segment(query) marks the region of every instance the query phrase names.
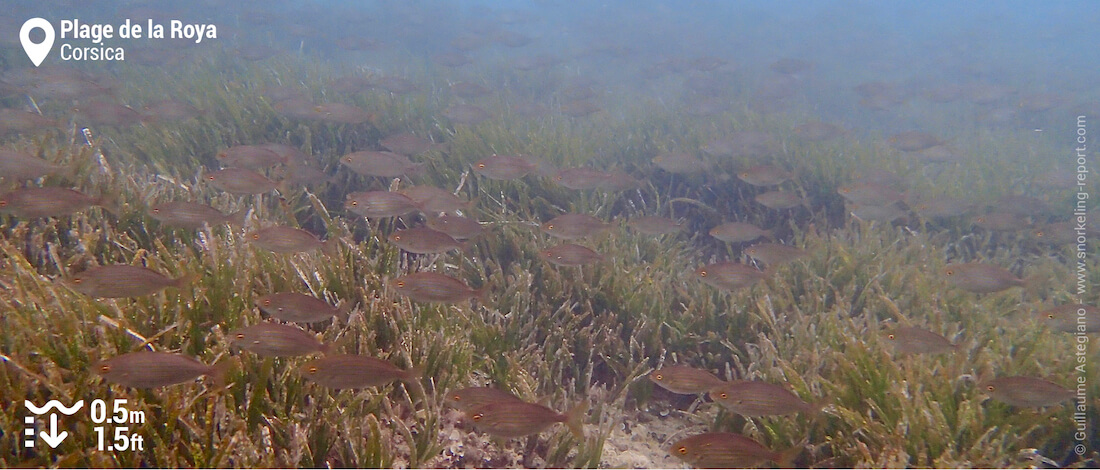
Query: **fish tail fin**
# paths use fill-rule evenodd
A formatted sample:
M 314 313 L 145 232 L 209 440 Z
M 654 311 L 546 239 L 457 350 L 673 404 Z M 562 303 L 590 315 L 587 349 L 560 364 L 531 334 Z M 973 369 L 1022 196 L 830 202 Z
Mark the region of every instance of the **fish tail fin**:
M 227 384 L 227 378 L 232 368 L 232 361 L 229 357 L 225 357 L 214 364 L 206 375 L 210 378 L 215 389 L 223 389 Z
M 1023 288 L 1026 295 L 1031 297 L 1035 297 L 1039 294 L 1042 287 L 1043 287 L 1043 283 L 1039 274 L 1034 274 L 1032 275 L 1020 280 L 1017 285 Z
M 410 385 L 415 393 L 421 397 L 425 397 L 428 396 L 420 379 L 425 376 L 425 369 L 423 365 L 418 366 L 414 366 L 406 371 L 405 376 L 402 380 L 408 385 Z
M 336 318 L 337 316 L 342 322 L 347 323 L 351 313 L 354 309 L 354 302 L 346 300 L 337 308 Z
M 473 297 L 477 298 L 480 302 L 485 303 L 489 303 L 490 286 L 488 283 L 483 286 L 479 288 L 474 290 Z
M 94 204 L 110 214 L 117 216 L 121 214 L 121 206 L 115 198 L 116 197 L 107 195 L 109 196 L 103 196 L 95 200 Z
M 320 347 L 318 351 L 324 355 L 328 355 L 329 353 L 332 349 L 332 344 L 330 343 L 321 343 Z
M 274 190 L 278 193 L 277 196 L 285 204 L 285 196 L 295 189 L 293 183 L 288 179 L 282 179 L 276 183 Z M 285 206 L 283 210 L 286 210 Z M 293 220 L 293 218 L 289 220 Z
M 249 209 L 243 209 L 226 215 L 225 222 L 230 225 L 234 227 L 242 227 L 245 225 Z
M 329 238 L 322 243 L 320 248 L 323 253 L 329 256 L 339 256 L 339 238 L 332 237 L 334 238 Z
M 409 368 L 406 372 L 405 380 L 409 381 L 416 381 L 425 375 L 425 369 L 423 365 L 415 366 Z
M 172 280 L 171 286 L 178 288 L 183 288 L 201 279 L 201 275 L 197 273 L 189 273 Z
M 775 239 L 774 234 L 774 230 L 770 229 L 766 230 L 763 230 L 762 235 L 763 237 L 774 241 Z
M 582 401 L 571 408 L 565 415 L 565 419 L 564 423 L 573 434 L 575 436 L 579 439 L 584 439 L 583 420 L 585 417 L 588 409 L 588 405 L 587 401 Z
M 804 449 L 805 443 L 803 442 L 783 451 L 777 453 L 774 461 L 779 468 L 794 468 L 794 462 L 801 454 Z

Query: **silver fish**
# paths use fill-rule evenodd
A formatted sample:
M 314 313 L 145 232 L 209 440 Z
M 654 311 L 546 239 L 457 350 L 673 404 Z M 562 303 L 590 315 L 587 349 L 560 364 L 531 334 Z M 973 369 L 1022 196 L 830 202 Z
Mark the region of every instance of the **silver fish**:
M 942 271 L 950 284 L 965 290 L 977 293 L 989 293 L 996 292 L 1013 287 L 1022 287 L 1026 285 L 1023 279 L 1018 278 L 1009 271 L 998 266 L 974 262 L 968 263 L 949 264 Z
M 169 278 L 157 272 L 144 267 L 127 265 L 105 265 L 91 268 L 72 276 L 66 283 L 74 289 L 93 298 L 125 298 L 149 295 L 168 287 L 174 287 L 179 288 L 185 286 L 196 279 L 196 275 L 183 276 L 176 279 Z
M 306 231 L 292 227 L 280 226 L 274 226 L 257 230 L 246 235 L 246 239 L 257 246 L 278 253 L 296 253 L 321 249 L 331 253 L 335 246 L 332 242 L 323 242 L 314 235 Z
M 822 403 L 815 404 L 807 403 L 790 391 L 781 386 L 759 381 L 733 381 L 721 384 L 709 390 L 708 395 L 711 399 L 734 412 L 746 416 L 762 416 L 785 415 L 800 412 L 816 413 L 823 407 Z
M 318 352 L 327 352 L 328 346 L 319 342 L 313 334 L 292 326 L 268 322 L 263 322 L 228 333 L 233 345 L 265 357 L 282 357 L 306 355 Z
M 648 376 L 649 380 L 662 387 L 677 394 L 702 394 L 725 383 L 724 381 L 708 371 L 687 366 L 679 365 L 670 365 L 651 372 Z
M 430 272 L 418 272 L 405 276 L 397 278 L 386 284 L 398 293 L 418 302 L 440 302 L 449 303 L 460 302 L 470 298 L 475 297 L 483 302 L 487 300 L 488 290 L 488 285 L 478 289 L 472 289 L 460 280 L 441 274 Z
M 109 211 L 114 211 L 106 199 L 92 197 L 71 189 L 55 187 L 29 187 L 19 189 L 0 195 L 0 213 L 10 213 L 20 217 L 30 218 L 51 217 L 58 217 L 72 214 L 93 206 L 102 206 Z
M 348 210 L 367 218 L 380 218 L 398 216 L 421 210 L 420 206 L 410 198 L 400 193 L 387 191 L 369 191 L 367 192 L 354 192 L 347 195 L 345 206 Z
M 447 402 L 464 411 L 484 405 L 505 401 L 523 401 L 511 393 L 496 388 L 486 387 L 470 387 L 451 391 L 446 394 Z
M 476 429 L 495 436 L 507 438 L 515 438 L 539 433 L 555 423 L 564 423 L 575 436 L 583 437 L 582 421 L 587 410 L 586 403 L 579 404 L 565 414 L 561 414 L 543 405 L 511 400 L 504 400 L 467 409 L 466 414 Z
M 220 224 L 243 225 L 247 210 L 231 214 L 225 214 L 214 208 L 204 204 L 182 201 L 176 201 L 156 205 L 149 209 L 149 215 L 163 224 L 178 227 L 192 229 L 200 228 L 205 224 Z
M 670 454 L 694 467 L 701 468 L 751 468 L 768 461 L 776 463 L 779 468 L 792 468 L 791 463 L 802 449 L 798 447 L 782 452 L 771 451 L 759 443 L 747 437 L 737 434 L 722 432 L 708 432 L 683 439 L 673 444 L 669 450 Z
M 448 234 L 428 228 L 419 227 L 395 231 L 387 238 L 403 250 L 411 253 L 426 254 L 442 253 L 453 250 L 462 250 L 466 248 L 466 244 L 457 241 Z
M 997 378 L 983 382 L 978 386 L 979 390 L 998 400 L 1014 406 L 1033 408 L 1051 406 L 1074 398 L 1075 392 L 1050 381 L 1040 378 L 1021 376 Z
M 204 175 L 205 179 L 218 189 L 234 194 L 246 195 L 251 194 L 261 194 L 271 192 L 277 188 L 277 183 L 254 171 L 242 168 L 227 168 Z
M 604 256 L 586 247 L 569 243 L 563 243 L 540 252 L 540 257 L 548 262 L 561 266 L 578 266 L 597 263 L 603 260 Z
M 224 167 L 229 167 L 244 168 L 252 170 L 256 170 L 286 163 L 286 158 L 262 146 L 244 145 L 240 145 L 229 148 L 217 154 L 216 157 Z
M 177 354 L 147 351 L 140 351 L 121 355 L 98 363 L 93 367 L 93 371 L 108 381 L 135 388 L 156 388 L 188 382 L 205 375 L 220 381 L 224 369 L 204 364 L 193 358 Z
M 538 168 L 538 164 L 524 157 L 498 155 L 494 155 L 479 160 L 473 164 L 473 171 L 478 174 L 486 177 L 490 179 L 501 180 L 512 180 L 521 178 Z
M 732 291 L 751 286 L 762 280 L 766 277 L 766 273 L 755 268 L 741 263 L 729 262 L 719 262 L 699 268 L 694 274 L 697 278 L 707 284 L 719 289 Z
M 414 163 L 403 155 L 382 151 L 360 151 L 345 155 L 340 160 L 340 164 L 361 175 L 392 178 L 417 172 L 424 164 Z
M 350 303 L 346 303 L 340 308 L 334 307 L 323 300 L 303 294 L 284 292 L 265 295 L 255 300 L 256 306 L 264 313 L 272 317 L 285 321 L 301 323 L 312 323 L 324 321 L 347 312 L 350 308 Z
M 325 387 L 336 389 L 356 389 L 384 385 L 398 380 L 409 382 L 417 380 L 421 375 L 418 371 L 401 369 L 386 361 L 366 356 L 341 354 L 329 356 L 309 361 L 302 365 L 300 369 L 302 376 Z
M 886 333 L 886 339 L 894 345 L 896 351 L 907 354 L 936 354 L 956 350 L 958 346 L 939 334 L 918 327 L 899 327 Z

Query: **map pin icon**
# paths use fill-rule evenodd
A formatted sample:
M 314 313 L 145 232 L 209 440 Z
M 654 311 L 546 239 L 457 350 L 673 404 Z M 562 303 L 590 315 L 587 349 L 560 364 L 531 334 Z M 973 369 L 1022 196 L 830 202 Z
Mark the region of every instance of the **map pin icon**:
M 37 68 L 44 60 L 51 50 L 55 37 L 55 31 L 51 24 L 43 18 L 37 17 L 26 21 L 21 28 L 20 33 L 20 41 L 26 53 Z M 30 40 L 30 33 L 34 28 L 39 28 L 43 30 L 45 34 L 44 40 L 40 43 L 35 43 Z

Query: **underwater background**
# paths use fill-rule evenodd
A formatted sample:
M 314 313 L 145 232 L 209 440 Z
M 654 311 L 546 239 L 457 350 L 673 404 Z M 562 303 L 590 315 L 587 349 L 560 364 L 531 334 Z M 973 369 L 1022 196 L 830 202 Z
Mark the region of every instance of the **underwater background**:
M 0 467 L 605 467 L 933 467 L 1094 468 L 1100 464 L 1100 405 L 1097 229 L 1094 121 L 1100 114 L 1100 5 L 1094 2 L 650 1 L 466 1 L 81 2 L 11 1 L 0 25 Z M 19 41 L 24 21 L 41 16 L 58 32 L 44 63 L 33 64 Z M 118 26 L 163 24 L 165 38 L 120 38 Z M 95 40 L 93 29 L 62 32 L 63 21 L 116 26 L 114 37 Z M 84 407 L 71 416 L 33 412 L 51 400 Z

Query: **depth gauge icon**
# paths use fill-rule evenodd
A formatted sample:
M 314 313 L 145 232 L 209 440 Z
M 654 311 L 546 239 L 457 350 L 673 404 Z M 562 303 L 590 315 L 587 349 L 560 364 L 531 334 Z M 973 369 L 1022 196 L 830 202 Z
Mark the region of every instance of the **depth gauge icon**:
M 65 407 L 57 400 L 51 400 L 41 407 L 36 406 L 28 400 L 25 400 L 25 406 L 34 416 L 25 416 L 25 423 L 27 427 L 25 431 L 26 440 L 24 442 L 25 447 L 30 448 L 34 446 L 34 441 L 35 435 L 34 431 L 35 416 L 48 413 L 54 408 L 59 412 L 67 416 L 71 416 L 80 410 L 84 406 L 84 401 L 80 400 L 70 407 Z M 43 431 L 39 433 L 43 440 L 52 448 L 56 448 L 68 435 L 67 431 L 58 432 L 58 418 L 56 413 L 50 413 L 50 427 L 49 432 Z

